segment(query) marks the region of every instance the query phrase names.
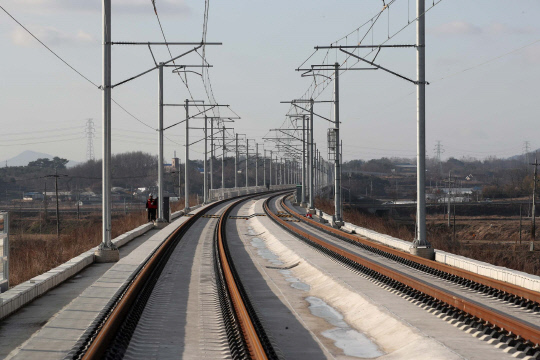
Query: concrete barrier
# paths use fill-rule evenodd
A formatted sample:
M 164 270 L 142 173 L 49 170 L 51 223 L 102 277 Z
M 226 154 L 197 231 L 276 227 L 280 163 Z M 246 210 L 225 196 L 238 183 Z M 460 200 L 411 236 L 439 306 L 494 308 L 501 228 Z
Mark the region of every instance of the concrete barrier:
M 227 199 L 237 196 L 262 192 L 269 191 L 265 186 L 252 186 L 254 187 L 249 187 L 217 189 L 209 190 L 209 200 L 212 201 Z M 288 184 L 286 185 L 271 185 L 269 190 L 280 190 L 291 189 L 295 188 L 295 185 Z
M 522 272 L 498 266 L 435 249 L 435 261 L 491 278 L 526 288 L 535 291 L 540 291 L 540 277 Z M 355 233 L 369 239 L 406 252 L 408 253 L 412 243 L 407 241 L 383 234 L 345 222 L 343 227 L 346 231 Z M 331 218 L 331 216 L 321 211 L 323 219 Z
M 75 275 L 94 262 L 94 253 L 98 247 L 95 247 L 46 272 L 16 286 L 3 293 L 0 294 L 0 320 L 11 314 L 23 306 Z M 139 236 L 154 228 L 153 223 L 148 223 L 140 226 L 119 236 L 111 241 L 119 248 Z M 171 214 L 171 220 L 184 215 L 183 210 Z M 191 208 L 192 211 L 202 206 L 198 205 Z

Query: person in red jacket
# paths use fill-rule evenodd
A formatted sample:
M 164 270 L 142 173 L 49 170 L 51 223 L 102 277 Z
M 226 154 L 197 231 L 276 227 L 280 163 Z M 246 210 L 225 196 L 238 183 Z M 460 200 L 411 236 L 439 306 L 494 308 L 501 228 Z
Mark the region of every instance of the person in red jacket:
M 158 206 L 157 205 L 157 199 L 153 199 L 153 197 L 151 193 L 146 203 L 146 207 L 148 215 L 148 222 L 156 220 L 156 215 Z

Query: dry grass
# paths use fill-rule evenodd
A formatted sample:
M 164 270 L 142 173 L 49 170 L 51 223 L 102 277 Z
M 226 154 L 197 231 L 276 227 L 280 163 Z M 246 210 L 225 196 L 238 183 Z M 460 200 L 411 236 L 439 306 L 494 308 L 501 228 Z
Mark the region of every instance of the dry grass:
M 10 253 L 10 286 L 14 286 L 43 273 L 100 244 L 102 237 L 101 214 L 93 214 L 89 219 L 73 224 L 63 231 L 59 240 L 56 235 L 46 234 L 37 234 L 25 233 L 23 229 L 18 233 L 11 236 Z M 147 214 L 144 210 L 124 215 L 114 216 L 112 220 L 112 237 L 114 238 L 147 222 Z M 184 199 L 171 204 L 171 211 L 175 212 L 184 208 Z M 190 200 L 190 206 L 197 205 L 197 199 L 194 195 Z
M 185 201 L 185 199 L 184 198 L 180 198 L 179 201 L 172 203 L 171 204 L 171 213 L 176 212 L 180 210 L 184 209 Z M 191 196 L 189 202 L 190 206 L 193 206 L 197 205 L 197 196 Z
M 485 229 L 485 224 L 479 225 L 475 229 L 474 225 L 466 225 L 462 231 L 457 233 L 457 240 L 453 239 L 452 231 L 442 224 L 431 223 L 427 225 L 428 239 L 434 248 L 481 261 L 535 275 L 540 275 L 540 252 L 528 252 L 528 245 L 526 241 L 520 246 L 507 242 L 488 240 L 495 234 L 500 238 L 500 229 L 493 225 L 489 231 Z M 386 218 L 362 213 L 356 210 L 344 209 L 344 218 L 347 222 L 404 240 L 411 242 L 414 238 L 414 226 L 398 224 L 391 218 Z M 316 207 L 330 214 L 334 214 L 334 205 L 332 201 L 321 199 L 316 199 Z M 471 231 L 477 234 L 476 240 L 458 240 Z M 515 229 L 513 233 L 508 232 L 508 240 L 514 240 L 517 235 Z
M 67 231 L 61 235 L 59 239 L 54 235 L 19 234 L 13 237 L 10 246 L 10 286 L 14 286 L 31 278 L 41 274 L 98 245 L 102 238 L 101 217 L 97 214 L 88 220 L 81 222 L 80 226 Z M 137 212 L 112 218 L 112 234 L 113 238 L 146 223 L 146 212 Z

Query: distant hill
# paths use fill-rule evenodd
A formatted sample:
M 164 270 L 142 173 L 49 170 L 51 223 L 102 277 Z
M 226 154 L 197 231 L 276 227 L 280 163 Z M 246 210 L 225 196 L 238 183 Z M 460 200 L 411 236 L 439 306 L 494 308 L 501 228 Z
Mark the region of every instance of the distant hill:
M 27 150 L 12 158 L 7 160 L 7 166 L 26 166 L 29 162 L 37 160 L 39 158 L 47 158 L 52 159 L 54 156 L 45 153 L 41 153 L 29 150 Z M 69 168 L 79 164 L 79 162 L 69 160 L 66 166 Z M 0 163 L 1 167 L 5 166 L 6 160 L 2 160 Z

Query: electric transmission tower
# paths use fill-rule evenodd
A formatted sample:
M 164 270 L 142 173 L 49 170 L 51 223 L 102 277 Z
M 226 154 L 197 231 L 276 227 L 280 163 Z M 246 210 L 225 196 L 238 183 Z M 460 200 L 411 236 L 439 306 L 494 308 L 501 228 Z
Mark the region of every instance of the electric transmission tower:
M 528 164 L 529 164 L 529 160 L 530 146 L 530 142 L 528 141 L 524 141 L 523 150 L 525 157 L 525 163 Z
M 93 119 L 87 119 L 85 131 L 85 133 L 87 140 L 87 160 L 95 160 L 93 141 L 95 134 L 95 129 Z
M 440 174 L 442 174 L 442 167 L 441 158 L 441 154 L 445 152 L 441 143 L 441 141 L 437 141 L 437 143 L 435 146 L 434 150 L 436 154 L 437 162 L 438 160 L 439 170 Z

